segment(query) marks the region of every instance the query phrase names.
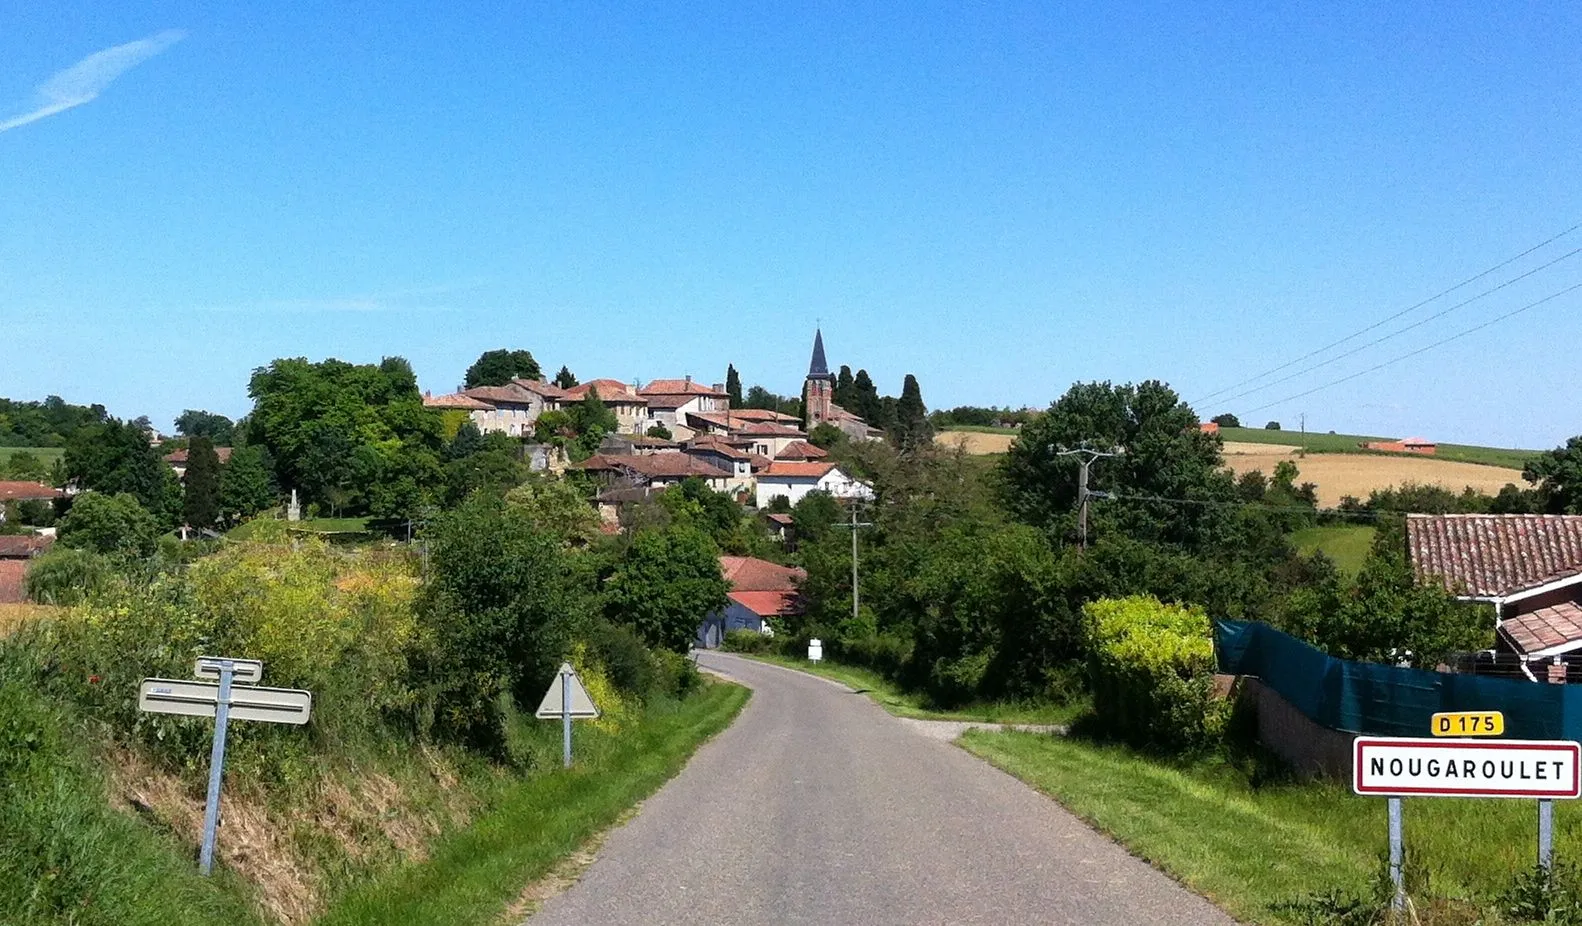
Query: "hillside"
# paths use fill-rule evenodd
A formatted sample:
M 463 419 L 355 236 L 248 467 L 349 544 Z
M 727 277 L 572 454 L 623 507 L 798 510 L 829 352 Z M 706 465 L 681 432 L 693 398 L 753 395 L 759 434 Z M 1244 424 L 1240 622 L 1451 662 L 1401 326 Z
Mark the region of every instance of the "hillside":
M 1220 435 L 1225 442 L 1287 445 L 1306 449 L 1307 453 L 1366 455 L 1379 455 L 1398 459 L 1402 454 L 1363 450 L 1360 445 L 1365 442 L 1396 439 L 1388 437 L 1309 432 L 1305 434 L 1299 431 L 1247 428 L 1221 428 Z M 1502 467 L 1519 470 L 1540 453 L 1536 450 L 1508 449 L 1456 444 L 1440 443 L 1431 459 Z

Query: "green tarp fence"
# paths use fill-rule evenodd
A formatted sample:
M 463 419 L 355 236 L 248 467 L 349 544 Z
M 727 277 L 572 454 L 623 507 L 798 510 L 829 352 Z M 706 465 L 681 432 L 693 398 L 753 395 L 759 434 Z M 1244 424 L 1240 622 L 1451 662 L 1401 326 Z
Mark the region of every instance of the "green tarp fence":
M 1360 734 L 1429 737 L 1432 713 L 1453 711 L 1502 711 L 1508 738 L 1582 740 L 1582 686 L 1537 683 L 1464 674 L 1444 673 L 1338 659 L 1261 622 L 1215 621 L 1215 645 L 1220 673 L 1254 676 L 1310 719 L 1326 727 Z

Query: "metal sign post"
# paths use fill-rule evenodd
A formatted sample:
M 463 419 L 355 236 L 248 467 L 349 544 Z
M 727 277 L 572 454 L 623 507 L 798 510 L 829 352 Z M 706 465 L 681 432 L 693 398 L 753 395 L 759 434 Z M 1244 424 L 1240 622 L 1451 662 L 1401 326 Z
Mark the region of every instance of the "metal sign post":
M 535 713 L 536 718 L 545 719 L 561 718 L 563 725 L 563 767 L 571 767 L 571 720 L 576 719 L 597 719 L 601 713 L 592 701 L 570 663 L 563 663 Z
M 202 656 L 196 663 L 194 674 L 200 678 L 217 679 L 218 684 L 155 678 L 145 679 L 140 687 L 138 706 L 141 711 L 216 718 L 199 863 L 201 874 L 211 874 L 219 818 L 220 796 L 229 722 L 231 718 L 300 725 L 308 722 L 311 709 L 311 693 L 300 690 L 253 687 L 244 683 L 260 681 L 262 674 L 262 662 Z
M 1397 797 L 1388 798 L 1389 854 L 1389 873 L 1395 891 L 1391 906 L 1396 913 L 1404 913 L 1406 906 L 1406 898 L 1403 869 L 1404 849 L 1402 800 Z
M 211 757 L 211 763 L 199 864 L 200 873 L 207 876 L 211 874 L 219 810 L 220 792 L 229 718 L 234 664 L 229 660 L 221 660 L 219 667 L 219 687 L 216 703 L 216 718 Z
M 1551 873 L 1553 860 L 1553 800 L 1538 800 L 1538 866 L 1547 874 Z

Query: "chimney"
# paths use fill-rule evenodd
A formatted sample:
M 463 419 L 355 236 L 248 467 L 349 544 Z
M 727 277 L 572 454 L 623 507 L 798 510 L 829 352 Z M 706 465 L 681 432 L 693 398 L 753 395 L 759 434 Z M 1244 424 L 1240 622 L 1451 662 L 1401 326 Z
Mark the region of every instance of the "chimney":
M 724 394 L 726 391 L 725 384 L 719 383 L 715 383 L 712 386 L 713 391 Z
M 692 377 L 691 374 L 685 374 L 685 382 L 690 385 L 692 381 Z

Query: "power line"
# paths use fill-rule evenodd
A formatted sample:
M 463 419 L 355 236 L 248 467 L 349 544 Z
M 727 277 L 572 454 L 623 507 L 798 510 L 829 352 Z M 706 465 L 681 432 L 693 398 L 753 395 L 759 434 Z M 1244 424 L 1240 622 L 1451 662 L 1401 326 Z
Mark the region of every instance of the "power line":
M 1226 403 L 1289 381 L 1342 360 L 1443 317 L 1478 300 L 1501 290 L 1572 257 L 1582 253 L 1582 248 L 1577 248 L 1545 264 L 1503 282 L 1472 297 L 1387 334 L 1283 377 L 1251 388 L 1218 401 Z
M 1581 221 L 1512 257 L 1427 298 L 1340 339 L 1294 359 L 1207 395 L 1192 404 L 1197 405 L 1286 369 L 1354 339 L 1419 309 L 1502 269 L 1570 234 L 1582 227 Z
M 1453 335 L 1404 354 L 1395 357 L 1369 368 L 1266 404 L 1247 409 L 1245 413 L 1254 412 L 1297 399 L 1371 373 L 1460 339 L 1582 288 L 1582 283 L 1578 283 Z

